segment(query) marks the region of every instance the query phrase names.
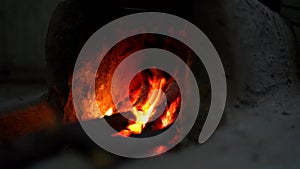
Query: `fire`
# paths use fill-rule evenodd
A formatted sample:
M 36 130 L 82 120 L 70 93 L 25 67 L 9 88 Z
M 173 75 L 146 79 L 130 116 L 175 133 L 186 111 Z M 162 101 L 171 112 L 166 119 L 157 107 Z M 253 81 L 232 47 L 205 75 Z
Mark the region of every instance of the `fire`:
M 133 90 L 130 94 L 131 98 L 130 100 L 133 105 L 129 111 L 134 116 L 134 120 L 129 120 L 129 124 L 124 129 L 113 135 L 114 136 L 120 136 L 127 137 L 133 134 L 141 134 L 147 125 L 149 123 L 153 121 L 151 128 L 155 130 L 159 130 L 167 127 L 173 123 L 176 118 L 176 113 L 179 108 L 180 104 L 180 94 L 174 99 L 172 101 L 169 105 L 165 104 L 166 102 L 166 97 L 162 97 L 166 94 L 164 92 L 172 80 L 168 80 L 164 77 L 160 75 L 157 75 L 157 71 L 151 71 L 155 75 L 152 77 L 147 77 L 147 92 L 145 93 L 145 89 L 142 89 L 144 84 L 138 84 L 141 86 L 137 89 Z M 108 111 L 104 114 L 108 116 L 112 115 L 116 108 L 112 107 L 107 110 Z M 163 112 L 158 110 L 162 105 L 166 106 Z M 147 95 L 146 99 L 141 99 L 143 94 Z M 127 108 L 121 107 L 119 108 L 123 110 Z M 155 118 L 159 115 L 160 115 L 156 120 Z
M 110 108 L 109 109 L 105 114 L 105 116 L 111 116 L 113 113 L 113 108 L 112 107 Z
M 174 115 L 177 109 L 179 104 L 180 104 L 180 97 L 177 97 L 174 103 L 173 101 L 166 113 L 161 119 L 162 124 L 161 124 L 160 128 L 164 128 L 168 126 L 172 123 L 173 123 L 174 119 Z
M 120 77 L 114 78 L 114 74 L 118 67 L 126 57 L 137 51 L 148 48 L 160 48 L 172 52 L 181 57 L 183 61 L 187 62 L 190 53 L 188 49 L 180 44 L 180 43 L 162 35 L 148 35 L 138 35 L 127 39 L 120 42 L 107 52 L 100 64 L 95 78 L 90 69 L 81 69 L 75 76 L 79 84 L 85 85 L 80 89 L 78 88 L 76 92 L 80 101 L 79 112 L 75 113 L 73 105 L 72 94 L 70 91 L 68 102 L 64 109 L 66 113 L 64 119 L 65 123 L 76 122 L 78 118 L 85 121 L 104 118 L 109 119 L 111 126 L 119 132 L 113 135 L 126 137 L 134 135 L 143 134 L 147 132 L 158 131 L 169 127 L 176 119 L 180 109 L 181 101 L 180 91 L 177 83 L 175 79 L 176 75 L 176 64 L 174 65 L 175 69 L 171 74 L 155 68 L 151 68 L 142 71 L 135 76 L 130 82 L 129 91 L 123 90 L 125 82 L 129 82 L 127 78 Z M 121 73 L 126 76 L 128 74 L 139 69 L 139 65 L 143 64 L 146 61 L 137 59 L 129 64 L 128 68 Z M 92 67 L 96 64 L 91 60 L 86 65 L 87 68 Z M 96 92 L 85 93 L 85 89 Z M 99 55 L 104 55 L 101 48 Z M 94 82 L 95 88 L 91 90 L 91 87 Z M 123 114 L 126 118 L 121 117 Z

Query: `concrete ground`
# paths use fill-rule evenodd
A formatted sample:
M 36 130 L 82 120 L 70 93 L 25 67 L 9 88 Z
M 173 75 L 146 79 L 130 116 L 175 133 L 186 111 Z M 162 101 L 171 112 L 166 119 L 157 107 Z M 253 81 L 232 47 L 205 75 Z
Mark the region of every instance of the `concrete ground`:
M 185 168 L 198 169 L 202 168 L 209 169 L 227 168 L 236 169 L 242 168 L 247 169 L 298 169 L 300 166 L 300 113 L 299 107 L 300 99 L 299 95 L 300 93 L 299 89 L 295 90 L 292 87 L 280 89 L 275 93 L 264 98 L 261 105 L 257 107 L 243 107 L 233 110 L 226 110 L 227 117 L 224 125 L 218 129 L 214 136 L 208 141 L 201 145 L 193 145 L 179 152 L 171 154 L 166 154 L 160 157 L 138 160 L 121 166 L 116 168 L 122 169 L 143 167 L 143 169 L 166 168 L 180 169 Z
M 300 137 L 300 96 L 300 88 L 293 85 L 289 85 L 276 89 L 270 94 L 258 101 L 260 104 L 256 106 L 252 106 L 240 104 L 232 108 L 225 109 L 226 117 L 225 123 L 218 129 L 210 140 L 203 144 L 190 144 L 178 150 L 166 153 L 156 157 L 137 160 L 131 159 L 126 159 L 119 161 L 109 161 L 100 152 L 96 152 L 93 159 L 92 157 L 72 149 L 66 149 L 51 157 L 38 161 L 33 162 L 28 168 L 40 169 L 61 168 L 110 168 L 127 169 L 144 168 L 142 169 L 165 168 L 180 169 L 185 168 L 194 169 L 204 168 L 208 169 L 229 168 L 236 169 L 241 168 L 248 169 L 298 169 L 300 166 L 300 147 L 299 143 Z M 0 106 L 1 110 L 10 106 L 21 105 L 40 96 L 46 88 L 44 84 L 30 84 L 26 85 L 10 84 L 1 84 L 0 91 Z

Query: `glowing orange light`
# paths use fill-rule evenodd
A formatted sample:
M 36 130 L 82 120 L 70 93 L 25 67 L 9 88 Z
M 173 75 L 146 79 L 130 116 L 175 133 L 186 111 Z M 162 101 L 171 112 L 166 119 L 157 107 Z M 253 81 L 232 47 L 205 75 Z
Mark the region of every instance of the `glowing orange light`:
M 155 76 L 147 79 L 149 84 L 148 85 L 148 89 L 146 95 L 147 95 L 147 99 L 141 103 L 139 103 L 139 99 L 143 93 L 145 94 L 141 88 L 135 90 L 130 93 L 132 105 L 135 105 L 129 110 L 133 115 L 135 120 L 130 121 L 126 128 L 120 131 L 116 134 L 113 134 L 113 136 L 118 136 L 127 137 L 133 134 L 141 134 L 146 126 L 146 125 L 154 116 L 157 111 L 157 107 L 162 104 L 162 97 L 164 94 L 163 89 L 167 84 L 167 80 L 163 77 L 157 77 Z M 175 119 L 175 114 L 179 107 L 180 103 L 180 96 L 177 96 L 177 98 L 173 100 L 169 106 L 167 106 L 162 114 L 159 118 L 160 123 L 158 123 L 151 128 L 158 129 L 162 129 L 167 127 L 173 123 Z M 108 116 L 113 114 L 113 106 L 107 110 L 108 111 L 104 114 Z

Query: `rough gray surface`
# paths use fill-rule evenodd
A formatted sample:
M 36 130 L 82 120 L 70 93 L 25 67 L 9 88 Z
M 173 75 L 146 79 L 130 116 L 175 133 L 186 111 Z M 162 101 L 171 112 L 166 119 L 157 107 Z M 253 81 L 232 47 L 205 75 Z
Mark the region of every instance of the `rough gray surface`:
M 298 169 L 300 165 L 299 157 L 300 153 L 299 141 L 300 137 L 300 115 L 299 111 L 300 93 L 299 82 L 290 85 L 282 87 L 272 93 L 260 98 L 260 105 L 255 107 L 243 105 L 237 108 L 227 108 L 225 112 L 227 114 L 226 123 L 218 129 L 211 139 L 202 145 L 196 144 L 188 144 L 181 148 L 156 157 L 137 160 L 127 159 L 110 161 L 108 156 L 104 156 L 103 150 L 92 150 L 93 158 L 85 158 L 92 153 L 79 154 L 76 151 L 64 150 L 58 155 L 54 157 L 46 159 L 31 165 L 27 168 L 49 168 L 49 166 L 58 166 L 59 168 L 72 167 L 75 163 L 81 166 L 84 164 L 85 168 L 101 168 L 98 166 L 107 166 L 102 168 L 135 169 L 141 168 L 145 169 L 162 168 L 183 169 L 181 168 L 197 169 L 201 168 L 210 169 L 230 168 L 261 169 L 271 168 L 278 169 Z M 77 159 L 75 162 L 71 160 Z
M 248 100 L 251 102 L 255 102 L 256 96 L 259 96 L 268 92 L 274 88 L 287 83 L 289 78 L 289 73 L 295 73 L 293 60 L 295 53 L 294 40 L 290 29 L 279 15 L 271 11 L 258 2 L 251 0 L 244 1 L 237 1 L 234 8 L 234 15 L 227 19 L 233 22 L 230 33 L 232 37 L 234 48 L 235 61 L 234 62 L 237 71 L 236 78 L 237 76 L 239 98 L 240 96 L 242 100 Z
M 300 78 L 300 1 L 298 0 L 282 0 L 281 8 L 280 13 L 287 21 L 291 26 L 294 33 L 297 44 L 296 48 L 297 50 L 296 57 L 296 61 L 298 65 L 298 75 Z
M 166 154 L 160 157 L 141 160 L 123 165 L 117 168 L 124 169 L 129 168 L 134 169 L 143 166 L 144 169 L 161 168 L 167 168 L 170 166 L 175 169 L 180 169 L 184 168 L 197 169 L 201 168 L 212 169 L 228 168 L 261 169 L 271 168 L 278 169 L 298 169 L 300 164 L 299 158 L 300 154 L 300 147 L 297 145 L 300 138 L 300 117 L 298 104 L 300 100 L 299 93 L 299 89 L 284 87 L 273 94 L 263 98 L 263 102 L 260 106 L 255 108 L 249 107 L 242 107 L 237 110 L 228 110 L 227 113 L 234 114 L 234 116 L 227 116 L 226 124 L 217 131 L 212 139 L 202 145 L 195 145 L 173 153 Z M 291 97 L 296 98 L 292 101 L 286 98 Z
M 292 32 L 282 17 L 267 8 L 255 0 L 236 0 L 225 3 L 220 0 L 215 1 L 199 1 L 195 8 L 195 14 L 197 14 L 196 22 L 211 40 L 217 49 L 223 62 L 227 76 L 228 90 L 228 104 L 233 105 L 235 101 L 250 104 L 255 104 L 257 99 L 261 96 L 282 85 L 288 83 L 290 76 L 295 79 L 295 66 L 294 62 L 295 56 L 295 44 Z
M 200 145 L 196 144 L 192 145 L 190 144 L 179 150 L 173 151 L 157 157 L 138 160 L 134 160 L 128 159 L 124 162 L 116 161 L 111 163 L 118 163 L 120 164 L 112 168 L 125 169 L 129 168 L 134 169 L 143 168 L 147 169 L 160 168 L 168 168 L 181 169 L 187 167 L 191 169 L 207 168 L 208 169 L 230 168 L 261 169 L 269 168 L 282 169 L 295 169 L 299 168 L 300 163 L 298 159 L 300 155 L 300 147 L 297 145 L 300 138 L 300 116 L 299 111 L 300 93 L 299 82 L 295 82 L 287 86 L 281 87 L 272 93 L 260 98 L 260 105 L 255 107 L 244 105 L 238 108 L 226 109 L 227 116 L 226 120 L 226 124 L 219 128 L 212 138 L 207 143 Z M 40 167 L 43 166 L 46 168 L 53 163 L 58 164 L 64 164 L 67 166 L 72 166 L 72 156 L 64 160 L 60 156 L 46 160 L 36 165 Z M 84 160 L 88 163 L 105 163 L 105 157 L 101 157 L 94 159 L 81 158 L 79 161 Z M 101 151 L 97 153 L 101 154 Z

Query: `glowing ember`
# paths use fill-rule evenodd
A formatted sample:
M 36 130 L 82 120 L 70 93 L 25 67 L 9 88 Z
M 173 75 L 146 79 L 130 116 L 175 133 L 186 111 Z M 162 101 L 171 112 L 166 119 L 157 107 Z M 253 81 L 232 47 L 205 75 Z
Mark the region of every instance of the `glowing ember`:
M 122 130 L 112 136 L 120 136 L 127 137 L 133 134 L 141 134 L 145 128 L 148 123 L 154 121 L 151 127 L 154 130 L 158 130 L 163 129 L 167 127 L 173 123 L 176 117 L 176 113 L 179 108 L 180 104 L 180 94 L 176 93 L 178 96 L 173 99 L 170 104 L 166 106 L 163 112 L 159 110 L 159 107 L 164 106 L 163 95 L 165 95 L 164 91 L 173 80 L 168 80 L 156 71 L 152 71 L 152 77 L 147 77 L 147 82 L 146 80 L 147 87 L 144 87 L 142 83 L 134 84 L 140 86 L 136 89 L 131 91 L 130 94 L 131 97 L 130 100 L 133 106 L 129 111 L 127 108 L 121 107 L 116 108 L 118 109 L 126 110 L 134 116 L 134 120 L 129 120 L 129 124 Z M 111 106 L 105 114 L 107 116 L 112 115 L 115 110 L 115 108 Z M 143 98 L 145 94 L 147 96 L 144 100 Z M 159 115 L 160 115 L 156 120 L 155 118 Z M 129 105 L 127 104 L 120 104 L 123 105 Z M 144 90 L 143 88 L 148 88 Z
M 166 113 L 161 119 L 162 124 L 161 124 L 160 128 L 164 128 L 170 125 L 175 120 L 174 118 L 174 114 L 175 114 L 179 104 L 180 104 L 180 97 L 177 97 L 177 99 L 175 101 L 171 103 L 170 107 L 167 111 Z
M 105 114 L 105 116 L 111 116 L 113 113 L 113 108 L 112 107 L 110 108 L 109 109 Z

